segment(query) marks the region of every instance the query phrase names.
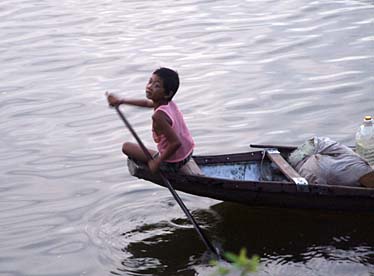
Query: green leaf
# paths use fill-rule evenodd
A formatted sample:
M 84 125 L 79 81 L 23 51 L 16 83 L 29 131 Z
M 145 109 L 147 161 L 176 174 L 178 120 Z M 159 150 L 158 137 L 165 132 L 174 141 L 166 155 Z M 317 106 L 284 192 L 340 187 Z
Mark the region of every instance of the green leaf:
M 236 263 L 238 260 L 238 256 L 236 254 L 229 252 L 225 252 L 224 255 L 226 258 L 228 260 L 234 263 Z
M 256 271 L 258 266 L 260 262 L 260 258 L 256 255 L 253 256 L 249 259 L 247 255 L 247 251 L 246 248 L 242 248 L 239 253 L 239 255 L 229 252 L 225 252 L 224 255 L 228 261 L 232 262 L 230 267 L 235 267 L 240 273 L 241 276 L 245 276 L 249 274 L 248 273 Z M 226 275 L 230 273 L 231 269 L 228 267 L 224 267 L 220 266 L 217 260 L 213 260 L 209 263 L 217 267 L 217 270 L 215 274 L 216 275 Z
M 218 261 L 214 259 L 212 260 L 210 260 L 209 264 L 213 266 L 217 266 L 218 265 Z
M 231 271 L 227 268 L 223 267 L 220 267 L 219 266 L 218 271 L 221 275 L 226 275 Z

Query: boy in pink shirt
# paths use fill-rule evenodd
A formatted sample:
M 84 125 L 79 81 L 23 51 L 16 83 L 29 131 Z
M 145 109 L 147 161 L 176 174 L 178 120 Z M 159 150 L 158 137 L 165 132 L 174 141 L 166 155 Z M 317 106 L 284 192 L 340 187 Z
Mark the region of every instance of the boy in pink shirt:
M 176 172 L 185 164 L 188 162 L 191 157 L 194 146 L 194 141 L 187 127 L 182 115 L 177 106 L 172 100 L 179 87 L 179 76 L 176 72 L 168 68 L 158 68 L 151 76 L 146 86 L 146 99 L 131 99 L 119 98 L 111 94 L 106 95 L 110 106 L 117 106 L 121 104 L 125 104 L 151 108 L 153 108 L 154 112 L 152 118 L 152 131 L 154 140 L 157 145 L 158 151 L 148 149 L 151 155 L 156 158 L 153 160 L 148 160 L 142 150 L 137 144 L 129 142 L 124 143 L 122 149 L 123 153 L 130 157 L 148 163 L 149 168 L 153 173 L 159 170 Z

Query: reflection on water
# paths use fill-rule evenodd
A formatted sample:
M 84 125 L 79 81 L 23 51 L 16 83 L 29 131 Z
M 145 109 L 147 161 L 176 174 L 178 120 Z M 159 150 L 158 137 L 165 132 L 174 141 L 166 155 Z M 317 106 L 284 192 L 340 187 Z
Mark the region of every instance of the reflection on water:
M 119 271 L 129 271 L 143 275 L 172 275 L 178 272 L 178 275 L 194 275 L 195 270 L 189 266 L 200 262 L 200 255 L 204 253 L 205 248 L 193 228 L 179 228 L 174 226 L 157 224 L 153 225 L 147 225 L 138 229 L 137 235 L 141 236 L 149 232 L 149 237 L 136 242 L 136 238 L 123 249 L 129 256 L 120 264 L 123 266 L 118 268 Z M 208 260 L 205 257 L 205 262 Z
M 256 275 L 335 275 L 336 270 L 341 275 L 351 275 L 353 270 L 355 275 L 366 275 L 374 269 L 374 239 L 372 233 L 374 222 L 369 214 L 360 214 L 312 211 L 308 212 L 285 209 L 252 208 L 240 205 L 228 203 L 221 203 L 211 206 L 209 210 L 196 210 L 193 215 L 197 218 L 200 223 L 209 222 L 204 228 L 209 238 L 218 246 L 226 251 L 239 252 L 242 247 L 246 247 L 249 255 L 256 254 L 261 257 L 261 269 Z M 123 250 L 126 254 L 126 258 L 116 270 L 131 272 L 137 275 L 195 275 L 196 271 L 207 273 L 210 269 L 202 265 L 208 258 L 207 253 L 193 228 L 179 227 L 167 222 L 142 226 L 128 233 L 123 233 L 123 238 L 131 237 L 131 241 Z
M 182 110 L 196 142 L 195 154 L 237 152 L 247 150 L 250 143 L 300 144 L 313 135 L 325 136 L 352 145 L 355 132 L 364 115 L 374 115 L 372 100 L 374 81 L 373 2 L 364 0 L 340 1 L 273 1 L 200 1 L 194 0 L 157 2 L 106 0 L 99 1 L 1 0 L 0 5 L 0 64 L 0 117 L 0 275 L 82 275 L 99 276 L 116 273 L 122 275 L 146 274 L 163 275 L 206 275 L 210 269 L 204 259 L 205 249 L 167 190 L 130 176 L 120 151 L 122 141 L 132 139 L 113 110 L 108 109 L 103 94 L 108 91 L 134 97 L 143 97 L 145 84 L 153 70 L 161 65 L 177 69 L 181 78 L 181 86 L 175 98 Z M 261 255 L 263 264 L 259 275 L 353 275 L 369 275 L 374 273 L 372 240 L 367 231 L 373 226 L 368 218 L 351 215 L 343 217 L 318 213 L 304 213 L 215 205 L 218 201 L 181 194 L 182 198 L 212 239 L 225 250 L 238 251 L 244 244 L 250 252 Z M 153 144 L 150 128 L 151 112 L 127 107 L 123 110 L 145 144 Z

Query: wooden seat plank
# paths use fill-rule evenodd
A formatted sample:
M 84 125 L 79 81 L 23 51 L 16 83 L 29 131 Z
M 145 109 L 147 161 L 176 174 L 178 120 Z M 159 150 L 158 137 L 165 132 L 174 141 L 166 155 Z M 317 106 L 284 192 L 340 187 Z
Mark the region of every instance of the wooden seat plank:
M 192 157 L 180 170 L 181 173 L 187 175 L 203 175 L 203 174 L 199 167 L 196 163 Z
M 301 176 L 300 175 L 289 163 L 285 160 L 277 149 L 267 149 L 266 152 L 267 157 L 278 166 L 282 173 L 291 181 L 298 185 L 308 185 L 308 183 L 306 179 Z
M 374 188 L 374 171 L 372 172 L 371 172 L 367 174 L 366 174 L 359 179 L 360 184 L 365 187 L 372 188 Z

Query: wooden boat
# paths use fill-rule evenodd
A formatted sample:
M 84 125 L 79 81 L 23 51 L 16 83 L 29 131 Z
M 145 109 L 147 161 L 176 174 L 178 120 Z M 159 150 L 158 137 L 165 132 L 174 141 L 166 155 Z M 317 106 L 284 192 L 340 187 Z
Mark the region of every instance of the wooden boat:
M 310 185 L 286 162 L 288 155 L 297 147 L 287 146 L 261 145 L 250 145 L 254 148 L 249 152 L 219 155 L 193 156 L 203 175 L 187 175 L 183 173 L 165 173 L 174 189 L 194 195 L 207 197 L 219 200 L 240 203 L 255 206 L 263 206 L 293 208 L 351 211 L 374 212 L 374 188 L 341 186 L 338 182 L 334 185 Z M 156 174 L 151 174 L 145 165 L 135 160 L 128 159 L 128 167 L 131 174 L 139 178 L 164 186 L 163 180 Z

